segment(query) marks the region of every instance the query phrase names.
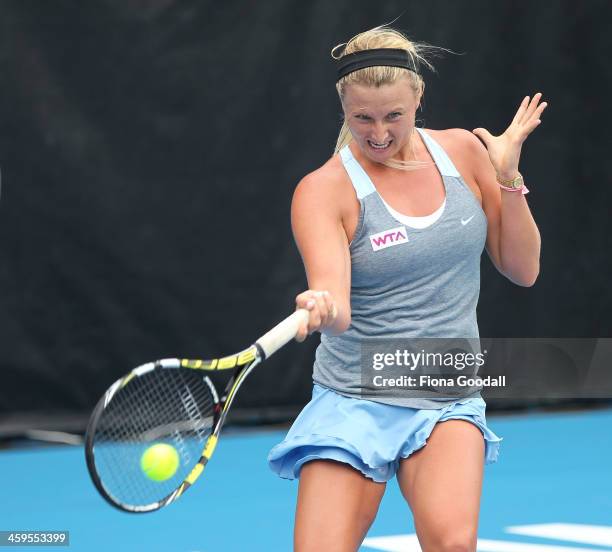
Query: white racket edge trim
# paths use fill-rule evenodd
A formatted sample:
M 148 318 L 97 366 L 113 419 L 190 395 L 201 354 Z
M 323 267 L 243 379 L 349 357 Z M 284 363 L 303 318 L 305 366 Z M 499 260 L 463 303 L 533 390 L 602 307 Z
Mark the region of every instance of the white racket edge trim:
M 309 314 L 306 309 L 299 309 L 282 321 L 256 341 L 264 352 L 267 358 L 269 357 L 295 337 L 301 325 L 308 322 Z

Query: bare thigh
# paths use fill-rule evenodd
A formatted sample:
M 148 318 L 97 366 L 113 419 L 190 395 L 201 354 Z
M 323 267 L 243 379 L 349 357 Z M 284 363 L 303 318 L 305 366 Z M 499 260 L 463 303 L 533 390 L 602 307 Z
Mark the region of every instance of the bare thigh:
M 484 438 L 480 429 L 468 421 L 451 419 L 437 424 L 429 437 L 426 446 L 401 462 L 397 477 L 401 490 L 413 513 L 416 531 L 423 552 L 442 552 L 446 551 L 467 552 L 476 551 L 478 522 L 484 463 Z
M 301 469 L 295 523 L 294 552 L 355 552 L 359 547 L 376 515 L 386 484 L 374 482 L 347 464 L 325 460 L 317 460 L 306 463 Z

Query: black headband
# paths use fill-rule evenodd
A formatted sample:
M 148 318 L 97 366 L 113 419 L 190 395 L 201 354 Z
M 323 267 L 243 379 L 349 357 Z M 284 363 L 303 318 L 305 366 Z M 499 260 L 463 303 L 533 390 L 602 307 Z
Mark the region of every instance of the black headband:
M 418 75 L 418 71 L 415 66 L 416 60 L 413 62 L 407 51 L 403 49 L 382 48 L 359 51 L 345 55 L 338 59 L 337 64 L 337 69 L 338 73 L 337 80 L 339 80 L 348 74 L 363 68 L 374 66 L 389 66 L 405 68 L 413 72 Z

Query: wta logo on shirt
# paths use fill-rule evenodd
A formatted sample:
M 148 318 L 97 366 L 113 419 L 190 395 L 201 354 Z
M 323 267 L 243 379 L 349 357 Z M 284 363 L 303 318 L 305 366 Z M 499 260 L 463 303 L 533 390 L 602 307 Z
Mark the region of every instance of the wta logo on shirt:
M 373 249 L 375 251 L 408 242 L 407 232 L 404 226 L 394 228 L 375 234 L 369 236 L 370 241 Z

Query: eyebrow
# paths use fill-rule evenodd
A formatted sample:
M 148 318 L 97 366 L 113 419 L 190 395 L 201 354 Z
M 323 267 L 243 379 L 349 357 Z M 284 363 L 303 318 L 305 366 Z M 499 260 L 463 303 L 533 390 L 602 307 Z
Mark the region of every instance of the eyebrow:
M 390 110 L 387 114 L 388 115 L 393 113 L 398 112 L 404 111 L 405 108 L 401 107 L 397 107 Z M 351 114 L 355 115 L 360 114 L 364 114 L 363 112 L 367 109 L 365 108 L 358 108 L 357 111 L 356 111 Z

